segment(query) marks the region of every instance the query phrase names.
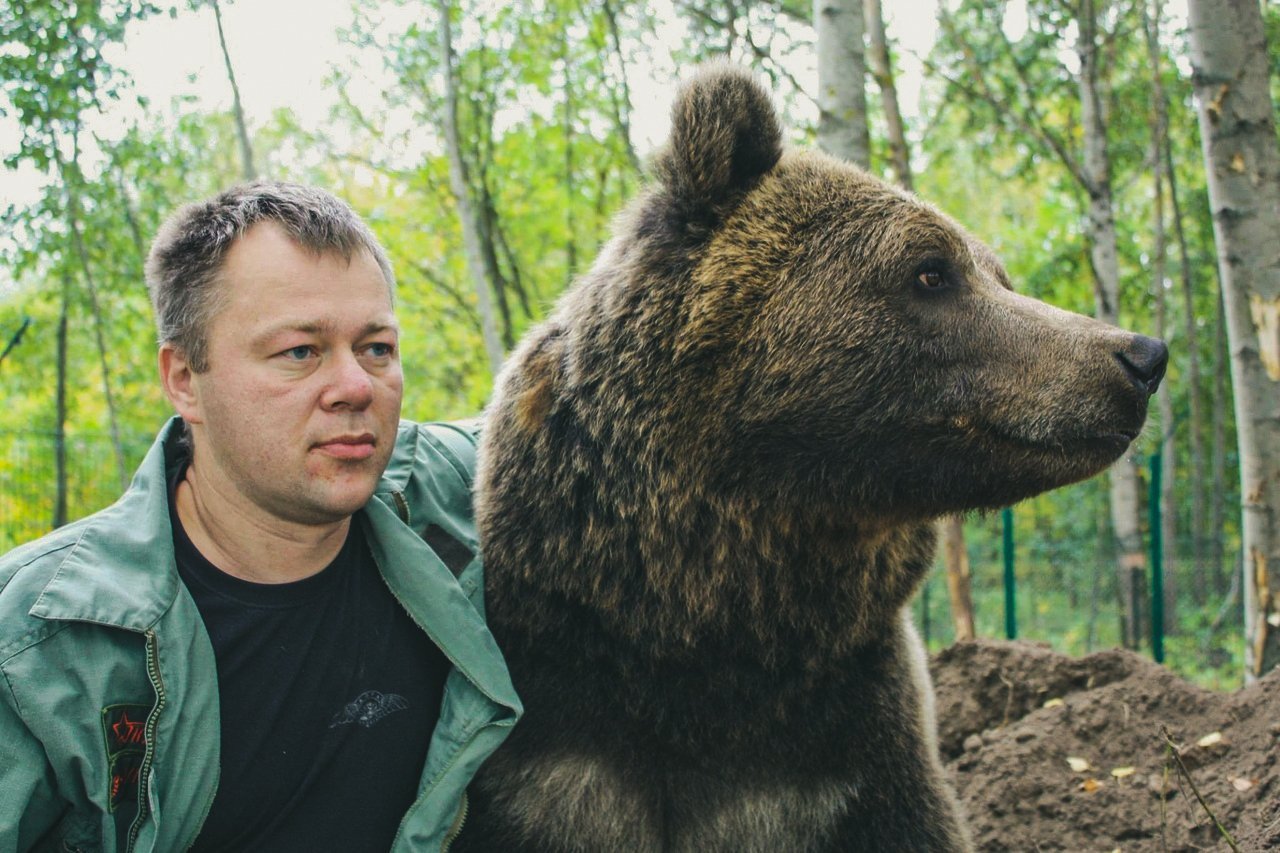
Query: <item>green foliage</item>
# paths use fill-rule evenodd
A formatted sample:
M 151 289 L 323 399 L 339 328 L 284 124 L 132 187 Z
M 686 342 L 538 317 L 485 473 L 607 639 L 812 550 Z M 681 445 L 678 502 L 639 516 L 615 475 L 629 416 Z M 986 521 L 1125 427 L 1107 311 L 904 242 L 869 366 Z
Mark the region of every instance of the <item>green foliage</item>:
M 57 329 L 65 301 L 69 326 L 66 430 L 75 461 L 68 482 L 72 518 L 106 503 L 115 495 L 108 409 L 95 335 L 104 335 L 107 376 L 129 465 L 169 411 L 155 380 L 154 332 L 142 272 L 146 246 L 169 211 L 237 181 L 241 171 L 234 118 L 184 100 L 160 107 L 139 101 L 126 74 L 107 61 L 132 24 L 161 10 L 147 0 L 14 0 L 0 20 L 0 112 L 22 130 L 19 146 L 3 153 L 6 164 L 32 167 L 48 180 L 35 202 L 0 211 L 0 264 L 18 289 L 0 296 L 0 345 L 29 317 L 24 337 L 0 366 L 0 548 L 44 530 L 51 521 Z M 664 21 L 630 0 L 522 0 L 507 4 L 453 0 L 459 113 L 472 199 L 482 211 L 500 280 L 493 294 L 508 343 L 541 319 L 607 239 L 610 220 L 641 187 L 644 129 L 633 126 L 634 105 L 666 92 L 694 63 L 722 55 L 752 66 L 771 81 L 797 142 L 812 136 L 812 6 L 787 0 L 681 0 Z M 485 404 L 492 382 L 442 141 L 444 91 L 435 10 L 418 2 L 355 0 L 343 37 L 350 53 L 335 60 L 326 89 L 336 105 L 328 122 L 308 127 L 284 109 L 252 128 L 258 165 L 266 175 L 329 186 L 364 214 L 387 248 L 396 271 L 406 374 L 405 415 L 417 419 L 472 417 Z M 1028 0 L 1026 32 L 1005 34 L 1005 0 L 964 0 L 943 5 L 952 12 L 926 62 L 926 101 L 911 136 L 919 192 L 997 248 L 1019 290 L 1073 311 L 1093 313 L 1094 293 L 1084 223 L 1088 198 L 1064 158 L 1081 157 L 1080 100 L 1073 55 L 1078 27 L 1068 3 Z M 1136 448 L 1144 456 L 1170 431 L 1180 532 L 1189 524 L 1192 482 L 1186 417 L 1193 395 L 1210 411 L 1218 287 L 1211 221 L 1183 33 L 1166 20 L 1161 38 L 1163 84 L 1169 96 L 1170 138 L 1188 241 L 1192 304 L 1181 301 L 1177 252 L 1168 257 L 1170 380 L 1178 423 L 1153 425 Z M 1097 480 L 1028 501 L 1016 509 L 1026 631 L 1076 653 L 1115 642 L 1116 631 L 1106 484 Z M 1157 283 L 1150 281 L 1152 253 L 1151 75 L 1141 35 L 1140 4 L 1100 3 L 1101 60 L 1120 254 L 1122 322 L 1139 331 L 1152 331 Z M 1222 591 L 1205 606 L 1180 606 L 1168 653 L 1174 667 L 1204 667 L 1203 681 L 1236 667 L 1233 618 L 1220 619 Z M 968 522 L 980 634 L 1002 631 L 998 516 Z M 1234 457 L 1229 457 L 1225 480 L 1224 568 L 1234 558 L 1240 534 Z M 1274 83 L 1280 94 L 1280 3 L 1264 6 Z M 947 635 L 943 586 L 937 578 L 929 602 L 936 641 Z M 1191 351 L 1201 358 L 1200 388 L 1186 382 Z M 1228 447 L 1234 442 L 1230 400 L 1222 404 Z M 205 3 L 189 0 L 170 15 L 192 14 Z M 882 129 L 873 124 L 873 147 L 885 150 Z M 374 79 L 380 97 L 356 96 Z M 1199 425 L 1206 448 L 1212 439 L 1209 421 Z
M 0 106 L 0 115 L 16 115 L 23 132 L 19 151 L 5 156 L 5 166 L 13 167 L 20 159 L 30 158 L 40 170 L 49 169 L 62 136 L 74 136 L 86 111 L 99 110 L 122 97 L 124 80 L 120 72 L 104 60 L 103 51 L 107 45 L 120 41 L 129 22 L 157 11 L 153 3 L 128 0 L 93 2 L 12 0 L 8 14 L 0 17 L 0 87 L 5 103 Z

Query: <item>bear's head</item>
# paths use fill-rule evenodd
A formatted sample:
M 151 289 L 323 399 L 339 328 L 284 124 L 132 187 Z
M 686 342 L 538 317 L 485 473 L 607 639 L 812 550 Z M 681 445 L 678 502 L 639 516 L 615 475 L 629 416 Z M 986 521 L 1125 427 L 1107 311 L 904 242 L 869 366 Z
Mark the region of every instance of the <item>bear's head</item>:
M 812 151 L 786 150 L 769 95 L 744 72 L 714 65 L 690 80 L 676 97 L 670 141 L 655 163 L 656 183 L 619 221 L 614 238 L 544 330 L 513 358 L 522 374 L 509 376 L 522 430 L 555 432 L 571 425 L 573 447 L 592 446 L 599 472 L 618 471 L 618 491 L 629 478 L 724 494 L 773 495 L 790 505 L 904 523 L 964 509 L 997 507 L 1097 473 L 1119 457 L 1139 433 L 1167 356 L 1164 344 L 1017 294 L 995 254 L 958 224 L 928 204 L 845 163 Z

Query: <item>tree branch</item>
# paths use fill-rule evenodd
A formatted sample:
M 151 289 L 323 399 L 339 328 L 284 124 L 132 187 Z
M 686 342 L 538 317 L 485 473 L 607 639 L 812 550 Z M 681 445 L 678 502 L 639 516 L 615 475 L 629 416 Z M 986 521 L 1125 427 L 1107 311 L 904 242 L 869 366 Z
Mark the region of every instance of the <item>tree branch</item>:
M 3 352 L 0 352 L 0 363 L 2 363 L 12 350 L 21 343 L 24 335 L 30 326 L 32 321 L 30 316 L 24 316 L 22 324 L 11 337 Z
M 1061 139 L 1044 126 L 1043 120 L 1035 106 L 1030 81 L 1022 64 L 1017 60 L 1011 44 L 1001 28 L 996 27 L 1003 47 L 1013 66 L 1019 82 L 1019 92 L 1024 103 L 1019 109 L 991 91 L 982 69 L 977 63 L 974 49 L 960 33 L 945 5 L 940 5 L 938 19 L 944 31 L 958 47 L 979 88 L 977 92 L 952 79 L 942 72 L 937 73 L 961 90 L 987 103 L 1000 114 L 1009 117 L 1024 133 L 1036 139 L 1058 158 L 1077 182 L 1091 192 L 1092 182 Z M 937 67 L 926 60 L 926 67 Z

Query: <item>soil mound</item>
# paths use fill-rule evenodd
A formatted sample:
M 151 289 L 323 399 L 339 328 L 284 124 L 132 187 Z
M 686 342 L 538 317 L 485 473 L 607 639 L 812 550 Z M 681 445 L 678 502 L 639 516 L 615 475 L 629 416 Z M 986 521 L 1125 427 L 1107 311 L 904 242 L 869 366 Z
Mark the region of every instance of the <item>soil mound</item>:
M 1065 657 L 1042 645 L 981 640 L 959 644 L 938 654 L 930 663 L 936 690 L 941 749 L 955 780 L 980 851 L 1078 851 L 1176 853 L 1230 849 L 1208 812 L 1232 835 L 1240 851 L 1280 851 L 1280 671 L 1235 694 L 1212 693 L 1196 687 L 1139 655 L 1114 649 L 1080 658 Z M 1182 776 L 1175 753 L 1192 781 Z

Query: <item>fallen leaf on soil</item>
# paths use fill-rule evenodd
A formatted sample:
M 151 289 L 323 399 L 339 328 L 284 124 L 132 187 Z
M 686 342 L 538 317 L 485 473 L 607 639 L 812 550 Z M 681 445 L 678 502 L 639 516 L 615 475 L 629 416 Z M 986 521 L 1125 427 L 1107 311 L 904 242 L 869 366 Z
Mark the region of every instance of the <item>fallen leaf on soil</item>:
M 1201 738 L 1197 741 L 1197 745 L 1203 748 L 1208 748 L 1220 744 L 1223 740 L 1223 735 L 1219 732 L 1215 731 Z
M 1060 707 L 1065 704 L 1062 698 L 1052 698 L 1045 702 L 1043 706 L 1045 708 Z
M 1135 772 L 1135 767 L 1131 766 L 1113 768 L 1110 772 L 1112 776 L 1118 779 L 1127 777 L 1133 775 Z
M 1081 790 L 1087 793 L 1092 793 L 1103 787 L 1103 783 L 1093 778 L 1087 778 L 1077 787 Z
M 1066 760 L 1074 772 L 1085 772 L 1091 769 L 1091 765 L 1086 759 L 1078 757 L 1068 756 Z
M 1256 780 L 1254 780 L 1243 778 L 1231 778 L 1231 783 L 1235 789 L 1242 792 L 1248 790 L 1257 784 Z

